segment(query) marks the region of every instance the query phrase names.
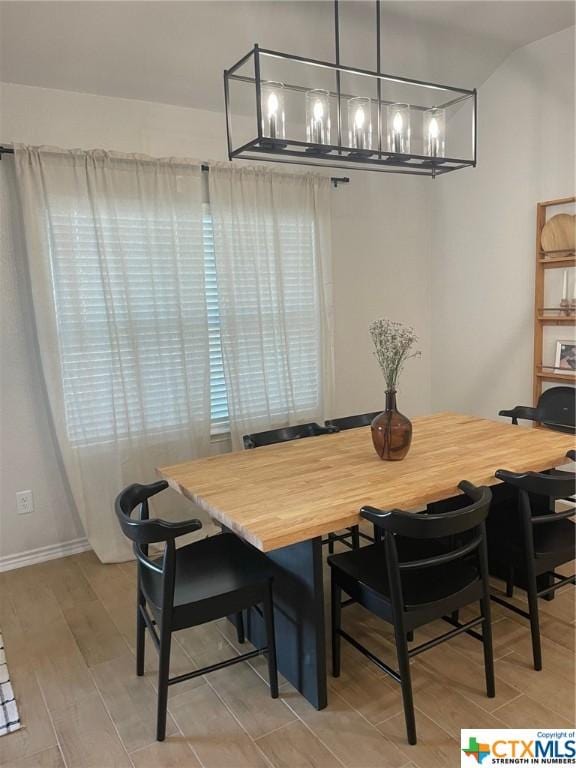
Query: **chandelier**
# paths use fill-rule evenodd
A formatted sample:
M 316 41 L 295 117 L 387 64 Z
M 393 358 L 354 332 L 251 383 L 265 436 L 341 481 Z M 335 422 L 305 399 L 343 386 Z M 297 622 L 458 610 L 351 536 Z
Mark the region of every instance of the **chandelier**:
M 477 91 L 386 74 L 381 71 L 381 23 L 380 0 L 376 0 L 376 72 L 341 65 L 338 0 L 334 1 L 335 63 L 327 62 L 263 48 L 257 44 L 243 57 L 224 73 L 225 108 L 229 159 L 257 160 L 429 176 L 435 176 L 476 165 L 477 147 Z

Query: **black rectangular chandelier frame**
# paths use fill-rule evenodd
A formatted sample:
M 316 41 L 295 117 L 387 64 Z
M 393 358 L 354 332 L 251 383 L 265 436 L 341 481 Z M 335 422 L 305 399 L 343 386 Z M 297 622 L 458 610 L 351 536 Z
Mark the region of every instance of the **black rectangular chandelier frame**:
M 377 57 L 377 72 L 340 64 L 339 42 L 338 0 L 334 0 L 335 14 L 335 40 L 336 62 L 332 63 L 260 47 L 258 43 L 231 67 L 224 71 L 224 92 L 228 157 L 261 162 L 265 161 L 344 169 L 363 170 L 436 177 L 453 171 L 477 165 L 477 91 L 431 82 L 382 73 L 380 67 L 380 0 L 376 0 Z M 262 122 L 262 93 L 261 62 L 263 57 L 291 61 L 335 72 L 336 90 L 327 92 L 336 101 L 336 144 L 318 144 L 286 138 L 275 140 L 263 135 Z M 446 109 L 462 102 L 472 100 L 471 140 L 472 155 L 469 159 L 394 152 L 383 147 L 382 107 L 395 103 L 381 99 L 382 83 L 398 83 L 443 92 L 449 97 L 446 102 L 435 104 L 436 108 Z M 350 98 L 351 94 L 343 93 L 341 87 L 341 73 L 373 79 L 375 83 L 377 96 L 369 101 L 376 103 L 376 147 L 368 151 L 354 149 L 343 144 L 342 100 Z M 235 81 L 254 85 L 255 91 L 257 132 L 254 138 L 236 147 L 233 142 L 230 100 L 230 84 Z M 287 91 L 305 93 L 310 88 L 283 82 L 282 87 Z M 236 73 L 253 59 L 253 76 Z M 410 110 L 427 111 L 430 107 L 409 104 Z

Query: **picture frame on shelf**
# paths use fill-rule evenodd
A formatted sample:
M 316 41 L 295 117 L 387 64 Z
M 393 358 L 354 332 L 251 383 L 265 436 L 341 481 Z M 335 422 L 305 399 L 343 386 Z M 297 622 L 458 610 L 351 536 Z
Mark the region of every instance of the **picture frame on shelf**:
M 576 372 L 576 340 L 557 340 L 556 345 L 556 354 L 554 367 L 559 370 Z

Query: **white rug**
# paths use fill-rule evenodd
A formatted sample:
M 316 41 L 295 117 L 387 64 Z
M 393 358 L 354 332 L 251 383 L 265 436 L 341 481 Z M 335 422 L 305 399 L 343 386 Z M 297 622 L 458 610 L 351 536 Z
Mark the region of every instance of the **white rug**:
M 11 732 L 18 730 L 22 727 L 19 716 L 18 710 L 8 672 L 3 641 L 1 633 L 0 634 L 0 736 L 5 735 Z

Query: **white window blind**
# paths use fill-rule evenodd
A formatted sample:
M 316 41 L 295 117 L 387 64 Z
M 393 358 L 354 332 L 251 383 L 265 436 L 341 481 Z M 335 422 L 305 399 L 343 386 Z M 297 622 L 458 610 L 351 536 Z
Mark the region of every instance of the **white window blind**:
M 68 438 L 75 443 L 94 443 L 137 433 L 185 429 L 193 420 L 194 387 L 204 387 L 204 380 L 199 381 L 194 365 L 195 345 L 201 327 L 208 325 L 211 426 L 212 433 L 228 431 L 228 413 L 220 334 L 220 321 L 212 223 L 208 204 L 204 204 L 201 222 L 183 213 L 176 220 L 151 217 L 136 211 L 115 215 L 108 225 L 100 219 L 97 231 L 89 213 L 71 210 L 51 216 L 51 262 Z M 200 302 L 195 282 L 204 279 Z M 150 261 L 150 242 L 155 256 Z
M 259 217 L 257 223 L 228 222 L 227 227 L 234 227 L 234 236 L 241 244 L 241 251 L 249 256 L 250 266 L 245 270 L 239 268 L 234 272 L 231 301 L 221 294 L 221 311 L 227 313 L 224 344 L 234 351 L 236 373 L 254 418 L 272 416 L 272 423 L 285 423 L 295 413 L 300 420 L 316 417 L 321 395 L 320 305 L 318 298 L 314 219 L 285 212 L 281 215 Z

